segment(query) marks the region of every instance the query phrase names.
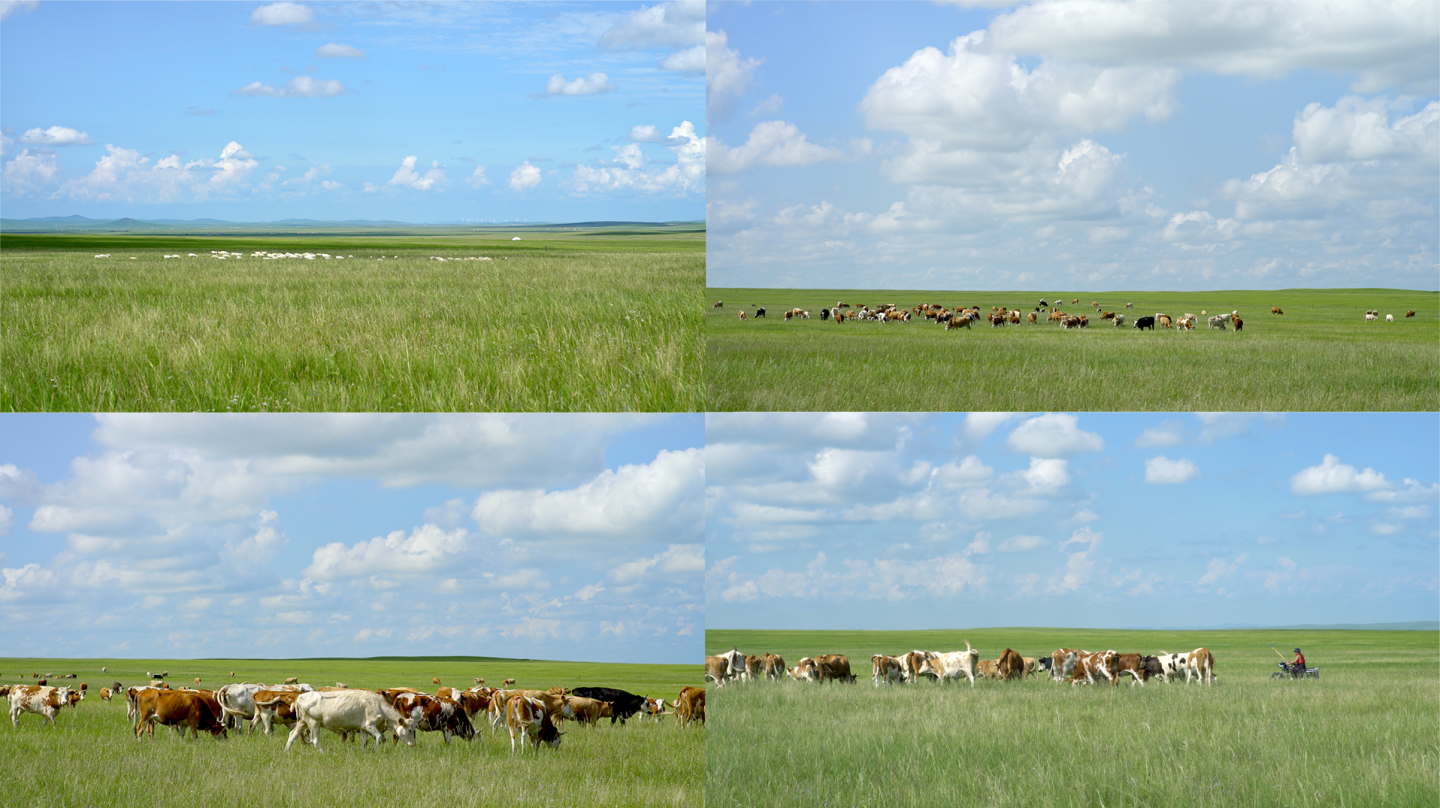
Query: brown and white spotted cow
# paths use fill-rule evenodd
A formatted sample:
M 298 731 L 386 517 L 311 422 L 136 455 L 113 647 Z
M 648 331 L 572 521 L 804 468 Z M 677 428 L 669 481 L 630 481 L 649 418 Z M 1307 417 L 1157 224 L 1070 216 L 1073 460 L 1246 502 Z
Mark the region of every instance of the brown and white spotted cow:
M 1060 648 L 1053 652 L 1051 656 L 1052 663 L 1051 668 L 1052 681 L 1058 682 L 1068 679 L 1074 669 L 1080 655 L 1090 652 L 1077 649 Z
M 1098 679 L 1104 679 L 1109 681 L 1112 688 L 1118 683 L 1118 654 L 1112 650 L 1083 654 L 1079 658 L 1070 679 L 1072 685 L 1082 682 L 1093 683 Z
M 686 686 L 680 692 L 678 697 L 673 703 L 676 715 L 680 722 L 680 726 L 686 726 L 692 721 L 698 721 L 703 725 L 705 721 L 705 706 L 706 696 L 705 689 Z
M 780 681 L 785 674 L 786 667 L 783 658 L 777 654 L 767 653 L 763 655 L 763 672 L 765 680 Z
M 902 682 L 904 678 L 904 671 L 899 659 L 895 657 L 881 654 L 872 655 L 872 678 L 875 687 L 879 688 L 883 680 L 886 685 Z
M 1214 684 L 1214 657 L 1205 646 L 1194 650 L 1187 655 L 1186 666 L 1186 680 L 1188 684 L 1193 674 L 1201 684 Z
M 19 718 L 23 713 L 35 713 L 41 715 L 51 726 L 55 726 L 55 717 L 61 708 L 77 703 L 78 699 L 71 699 L 72 691 L 67 687 L 54 687 L 35 685 L 16 685 L 10 689 L 8 696 L 10 703 L 10 717 L 13 725 L 17 727 Z
M 521 752 L 528 745 L 532 745 L 537 753 L 542 742 L 554 748 L 559 747 L 563 733 L 559 732 L 539 699 L 517 694 L 506 703 L 506 720 L 510 736 L 513 755 L 516 750 L 517 732 L 525 739 L 521 741 Z

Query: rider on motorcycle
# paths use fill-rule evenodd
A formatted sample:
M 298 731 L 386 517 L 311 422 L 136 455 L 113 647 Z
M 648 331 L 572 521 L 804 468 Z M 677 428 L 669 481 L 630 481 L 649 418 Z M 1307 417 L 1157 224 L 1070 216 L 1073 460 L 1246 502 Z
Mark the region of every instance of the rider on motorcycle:
M 1299 677 L 1303 676 L 1306 670 L 1306 666 L 1305 659 L 1300 648 L 1294 648 L 1295 658 L 1290 667 L 1292 675 Z

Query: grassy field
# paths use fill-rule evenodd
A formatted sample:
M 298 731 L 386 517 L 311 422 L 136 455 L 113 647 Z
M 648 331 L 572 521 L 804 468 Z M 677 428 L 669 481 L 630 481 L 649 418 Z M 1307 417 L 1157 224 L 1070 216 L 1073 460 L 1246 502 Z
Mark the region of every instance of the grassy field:
M 1436 667 L 1440 635 L 1433 631 L 1102 631 L 1017 628 L 918 632 L 706 631 L 707 654 L 730 650 L 780 653 L 791 666 L 802 656 L 844 652 L 861 681 L 855 686 L 760 682 L 710 690 L 706 797 L 710 806 L 1387 806 L 1435 805 L 1440 791 L 1440 679 Z M 1043 680 L 874 688 L 869 680 L 872 653 L 900 654 L 913 649 L 964 650 L 965 639 L 992 660 L 1007 646 L 1034 657 L 1063 646 L 1136 652 L 1187 651 L 1202 645 L 1212 649 L 1219 678 L 1214 686 L 1151 683 L 1143 687 L 1074 687 Z M 1287 652 L 1298 645 L 1322 672 L 1320 680 L 1271 680 L 1277 659 L 1265 643 Z
M 0 346 L 7 370 L 0 378 L 0 411 L 698 411 L 703 409 L 701 291 L 704 272 L 704 232 L 610 230 L 575 233 L 525 232 L 519 243 L 502 234 L 253 236 L 6 234 L 0 237 Z M 353 260 L 248 258 L 256 250 L 354 255 Z M 242 260 L 217 260 L 211 250 L 244 253 Z M 492 261 L 431 260 L 486 256 Z
M 1054 302 L 1052 293 L 737 289 L 706 289 L 706 403 L 711 411 L 1013 411 L 1017 410 L 1166 411 L 1226 410 L 1231 411 L 1435 411 L 1440 402 L 1440 294 L 1377 289 L 1165 293 L 1143 292 L 1064 293 L 1062 311 L 1091 316 L 1090 328 L 1066 331 L 1054 325 L 990 327 L 987 323 L 949 332 L 925 319 L 903 324 L 820 321 L 819 309 L 838 303 L 914 306 L 924 302 L 1033 310 L 1041 298 Z M 1207 330 L 1204 321 L 1194 333 L 1130 328 L 1136 316 L 1161 312 L 1173 315 L 1238 310 L 1246 325 L 1240 333 Z M 1090 301 L 1100 301 L 1103 310 L 1127 313 L 1131 322 L 1119 330 L 1100 322 Z M 784 322 L 780 312 L 795 307 L 811 310 L 812 320 Z M 736 312 L 754 313 L 756 305 L 767 308 L 767 318 L 740 322 Z M 1364 322 L 1366 309 L 1380 309 L 1382 322 Z M 1383 313 L 1394 313 L 1395 323 L 1383 323 Z M 1284 315 L 1269 314 L 1271 306 L 1281 307 Z
M 322 753 L 298 744 L 289 754 L 284 753 L 285 736 L 278 727 L 274 736 L 230 734 L 229 740 L 181 740 L 167 728 L 137 742 L 131 734 L 122 698 L 105 704 L 96 693 L 102 683 L 143 684 L 146 670 L 168 670 L 173 684 L 199 676 L 205 688 L 232 681 L 280 681 L 291 675 L 319 687 L 341 680 L 354 687 L 412 686 L 432 692 L 431 676 L 456 687 L 470 686 L 477 675 L 492 683 L 514 676 L 523 687 L 608 685 L 655 697 L 673 698 L 682 685 L 700 683 L 699 666 L 469 660 L 54 660 L 0 659 L 0 683 L 18 683 L 17 674 L 74 672 L 90 685 L 90 696 L 75 709 L 62 710 L 53 730 L 34 714 L 21 717 L 19 727 L 0 726 L 0 804 L 20 806 L 87 806 L 236 805 L 277 806 L 362 805 L 472 806 L 519 805 L 703 806 L 705 730 L 696 724 L 682 729 L 673 720 L 582 728 L 565 721 L 561 748 L 512 757 L 508 735 L 483 729 L 474 741 L 444 744 L 438 733 L 421 732 L 415 749 L 395 744 L 375 753 L 322 732 Z

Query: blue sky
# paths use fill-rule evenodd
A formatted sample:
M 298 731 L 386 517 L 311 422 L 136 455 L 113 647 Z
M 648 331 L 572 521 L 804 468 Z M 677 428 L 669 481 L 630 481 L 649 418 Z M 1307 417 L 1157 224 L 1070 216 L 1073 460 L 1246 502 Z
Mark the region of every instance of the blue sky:
M 937 415 L 818 413 L 707 415 L 706 478 L 707 625 L 714 628 L 899 629 L 1023 626 L 1158 628 L 1390 622 L 1440 619 L 1440 519 L 1440 420 L 1433 414 L 959 414 Z
M 707 27 L 708 221 L 707 280 L 713 286 L 848 288 L 1171 290 L 1365 286 L 1440 289 L 1437 189 L 1440 185 L 1440 13 L 1433 2 L 1152 3 L 1063 0 L 1049 3 L 855 2 L 710 2 Z
M 421 3 L 6 2 L 0 5 L 0 124 L 4 138 L 3 210 L 6 218 L 59 215 L 264 221 L 286 218 L 452 221 L 694 220 L 704 218 L 704 3 L 677 2 Z
M 271 415 L 266 416 L 10 415 L 0 419 L 0 640 L 9 656 L 178 658 L 418 655 L 474 655 L 615 662 L 686 663 L 698 660 L 703 632 L 703 421 L 699 416 Z

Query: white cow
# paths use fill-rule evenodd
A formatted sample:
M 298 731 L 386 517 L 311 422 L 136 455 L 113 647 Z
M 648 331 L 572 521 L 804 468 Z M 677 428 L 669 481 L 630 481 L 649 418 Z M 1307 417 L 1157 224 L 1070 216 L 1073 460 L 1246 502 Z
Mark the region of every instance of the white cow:
M 1393 323 L 1394 319 L 1393 314 L 1386 314 L 1385 317 L 1386 322 Z
M 257 729 L 261 722 L 256 712 L 253 696 L 258 691 L 264 689 L 284 691 L 310 692 L 314 689 L 309 684 L 285 685 L 267 685 L 259 683 L 232 683 L 215 690 L 215 697 L 222 710 L 221 723 L 227 728 L 241 729 L 247 719 L 251 722 L 251 730 Z
M 727 668 L 726 673 L 727 677 L 742 680 L 748 679 L 749 675 L 744 654 L 733 648 L 732 651 L 717 655 L 722 659 L 726 661 Z
M 942 682 L 967 676 L 973 688 L 975 681 L 979 654 L 966 640 L 967 650 L 963 652 L 947 652 L 935 653 L 928 657 L 918 673 L 931 673 L 939 677 Z
M 383 744 L 385 732 L 393 732 L 410 747 L 415 745 L 414 733 L 396 710 L 377 692 L 365 690 L 345 690 L 324 692 L 306 692 L 296 699 L 294 709 L 298 720 L 290 733 L 285 747 L 287 752 L 298 737 L 308 732 L 315 749 L 320 750 L 319 731 L 322 727 L 336 733 L 363 732 L 362 749 L 373 737 L 377 751 Z
M 1188 654 L 1172 654 L 1161 651 L 1156 657 L 1159 661 L 1163 671 L 1162 680 L 1168 682 L 1171 677 L 1185 676 L 1188 683 Z

